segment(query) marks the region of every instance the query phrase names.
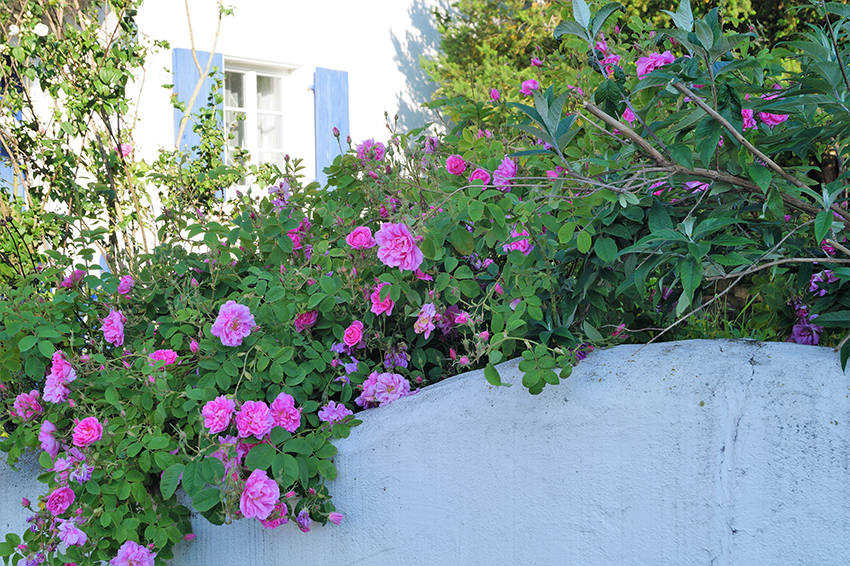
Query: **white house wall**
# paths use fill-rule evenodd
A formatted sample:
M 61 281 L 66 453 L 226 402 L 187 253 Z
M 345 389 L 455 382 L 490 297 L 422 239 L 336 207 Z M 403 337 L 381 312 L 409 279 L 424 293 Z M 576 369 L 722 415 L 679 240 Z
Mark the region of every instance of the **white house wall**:
M 850 541 L 850 381 L 831 349 L 782 343 L 739 341 L 690 341 L 646 346 L 624 346 L 593 353 L 574 369 L 572 377 L 534 397 L 521 387 L 515 360 L 498 368 L 511 387 L 492 388 L 479 371 L 452 378 L 384 407 L 359 414 L 364 423 L 337 444 L 339 478 L 331 486 L 335 504 L 345 517 L 340 526 L 316 527 L 306 535 L 290 524 L 267 531 L 254 519 L 216 528 L 198 517 L 193 523 L 197 538 L 176 548 L 175 566 L 233 566 L 241 564 L 476 565 L 574 565 L 732 566 L 848 564 Z M 27 481 L 0 466 L 0 534 L 24 529 L 19 497 L 39 494 L 31 474 Z
M 316 67 L 348 71 L 350 130 L 355 143 L 367 138 L 386 139 L 389 135 L 385 126 L 384 111 L 392 118 L 397 112 L 406 127 L 421 126 L 429 118 L 418 106 L 428 100 L 433 89 L 418 65 L 419 54 L 433 53 L 440 41 L 429 10 L 444 0 L 375 0 L 354 3 L 348 0 L 294 1 L 229 0 L 236 13 L 223 19 L 216 51 L 227 57 L 296 66 L 297 70 L 287 78 L 285 102 L 292 134 L 291 148 L 285 148 L 292 156 L 304 158 L 309 181 L 314 175 L 314 129 L 311 85 Z M 174 148 L 175 138 L 170 92 L 159 86 L 172 83 L 170 51 L 162 51 L 149 60 L 138 107 L 140 121 L 134 134 L 141 156 L 151 161 L 159 147 Z M 146 0 L 139 12 L 137 20 L 140 30 L 151 38 L 168 40 L 172 47 L 190 49 L 189 27 L 183 3 L 172 0 Z M 218 2 L 211 0 L 188 0 L 196 50 L 209 51 L 213 48 L 218 16 Z

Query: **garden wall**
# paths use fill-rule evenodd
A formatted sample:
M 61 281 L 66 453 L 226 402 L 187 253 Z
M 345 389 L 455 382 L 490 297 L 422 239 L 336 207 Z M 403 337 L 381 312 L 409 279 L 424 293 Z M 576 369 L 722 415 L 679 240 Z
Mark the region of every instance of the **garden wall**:
M 346 515 L 341 526 L 318 527 L 306 535 L 288 525 L 269 532 L 254 520 L 218 528 L 196 520 L 197 540 L 179 545 L 176 565 L 296 564 L 421 565 L 444 564 L 670 564 L 681 565 L 840 564 L 850 555 L 850 377 L 841 371 L 837 355 L 827 348 L 746 341 L 689 341 L 646 346 L 623 346 L 591 354 L 567 380 L 533 398 L 521 386 L 515 361 L 499 366 L 504 379 L 517 385 L 502 388 L 490 387 L 480 371 L 456 377 L 363 416 L 363 424 L 339 444 L 339 479 L 333 486 L 337 508 Z M 34 481 L 1 469 L 0 535 L 24 529 L 19 497 L 37 495 Z

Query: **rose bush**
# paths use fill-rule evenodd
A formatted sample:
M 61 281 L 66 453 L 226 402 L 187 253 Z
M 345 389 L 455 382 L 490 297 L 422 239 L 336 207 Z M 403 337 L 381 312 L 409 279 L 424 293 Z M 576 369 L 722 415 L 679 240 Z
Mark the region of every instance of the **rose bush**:
M 685 1 L 674 15 L 675 28 L 651 35 L 635 20 L 629 36 L 600 35 L 618 6 L 609 4 L 594 15 L 581 0 L 574 0 L 575 19 L 557 28 L 563 47 L 529 69 L 537 78 L 492 86 L 488 101 L 436 101 L 447 118 L 445 136 L 424 129 L 394 133 L 386 144 L 372 140 L 350 145 L 327 171 L 329 187 L 304 183 L 294 159 L 281 171 L 216 168 L 215 183 L 251 177 L 263 191 L 238 195 L 221 215 L 167 209 L 159 219 L 159 245 L 145 254 L 123 256 L 115 273 L 99 272 L 86 250 L 103 232 L 82 229 L 65 253 L 44 249 L 48 261 L 1 289 L 0 372 L 7 437 L 0 445 L 14 463 L 26 450 L 38 449 L 47 493 L 32 507 L 31 529 L 0 544 L 0 555 L 53 563 L 153 563 L 171 559 L 173 545 L 191 535 L 187 508 L 177 505 L 176 490 L 181 486 L 197 511 L 214 523 L 257 517 L 267 529 L 291 522 L 305 532 L 314 524 L 345 520 L 331 503 L 326 483 L 336 478 L 334 439 L 349 435 L 359 411 L 387 405 L 459 372 L 482 367 L 489 383 L 502 384 L 493 364 L 522 355 L 523 384 L 534 394 L 568 376 L 573 364 L 598 347 L 622 342 L 726 332 L 838 346 L 845 362 L 850 348 L 840 337 L 848 327 L 846 212 L 845 170 L 832 180 L 810 180 L 800 160 L 837 143 L 844 157 L 850 118 L 842 93 L 850 89 L 831 53 L 802 42 L 798 74 L 783 69 L 781 56 L 766 49 L 750 56 L 747 34 L 724 34 L 716 11 L 695 21 Z M 152 177 L 166 187 L 176 186 L 200 164 L 172 170 L 166 158 Z M 213 149 L 222 141 L 210 109 L 197 128 Z M 738 284 L 748 285 L 743 305 L 725 311 L 714 308 Z M 848 41 L 843 23 L 833 40 L 827 27 L 808 40 L 844 46 Z M 642 55 L 629 59 L 626 42 L 639 44 Z M 502 105 L 500 91 L 525 102 Z

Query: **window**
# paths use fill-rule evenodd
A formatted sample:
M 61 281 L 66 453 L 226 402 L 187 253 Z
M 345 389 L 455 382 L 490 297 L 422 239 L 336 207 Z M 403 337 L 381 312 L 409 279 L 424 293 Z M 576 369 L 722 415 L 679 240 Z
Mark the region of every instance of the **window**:
M 293 69 L 289 68 L 266 66 L 253 66 L 225 61 L 225 80 L 224 109 L 225 127 L 234 137 L 227 142 L 226 160 L 228 164 L 233 164 L 233 148 L 243 148 L 250 152 L 252 163 L 259 164 L 272 163 L 283 169 L 288 138 L 287 121 L 284 112 L 284 82 Z

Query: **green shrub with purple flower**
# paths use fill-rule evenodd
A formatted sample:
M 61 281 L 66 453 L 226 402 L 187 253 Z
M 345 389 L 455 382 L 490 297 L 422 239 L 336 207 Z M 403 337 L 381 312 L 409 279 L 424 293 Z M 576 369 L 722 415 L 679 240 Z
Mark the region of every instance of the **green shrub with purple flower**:
M 33 505 L 29 531 L 0 543 L 3 558 L 49 564 L 160 564 L 172 557 L 174 543 L 192 539 L 187 503 L 214 524 L 256 518 L 269 530 L 290 522 L 301 530 L 345 520 L 330 500 L 328 483 L 336 478 L 334 440 L 349 436 L 360 412 L 392 404 L 430 384 L 478 368 L 494 387 L 503 384 L 494 365 L 519 355 L 524 387 L 535 394 L 569 376 L 572 367 L 596 347 L 664 338 L 750 336 L 836 346 L 847 363 L 850 302 L 843 290 L 849 279 L 845 169 L 831 179 L 811 179 L 807 160 L 831 147 L 842 160 L 847 153 L 850 81 L 840 73 L 850 11 L 830 3 L 819 8 L 837 17 L 836 30 L 815 28 L 797 47 L 798 72 L 787 71 L 790 51 L 750 51 L 749 34 L 724 34 L 717 11 L 695 20 L 686 0 L 672 17 L 677 28 L 649 34 L 639 20 L 620 35 L 603 35 L 619 11 L 612 3 L 593 13 L 582 0 L 573 0 L 574 19 L 557 26 L 560 50 L 533 58 L 527 72 L 510 84 L 492 85 L 487 101 L 441 100 L 431 104 L 445 119 L 441 136 L 436 128 L 393 133 L 387 142 L 340 140 L 341 154 L 328 170 L 328 187 L 304 183 L 295 159 L 282 170 L 216 166 L 217 179 L 255 178 L 257 187 L 229 202 L 226 214 L 208 208 L 186 215 L 169 208 L 159 217 L 157 248 L 116 261 L 114 275 L 91 266 L 91 243 L 104 239 L 104 229 L 81 229 L 65 253 L 44 249 L 45 264 L 1 289 L 0 372 L 6 436 L 0 444 L 12 464 L 32 448 L 38 450 L 46 491 Z M 153 178 L 164 187 L 179 187 L 184 173 L 166 158 Z M 203 141 L 219 148 L 224 138 L 203 122 Z M 745 285 L 743 304 L 716 308 Z M 632 61 L 626 44 L 638 45 Z

